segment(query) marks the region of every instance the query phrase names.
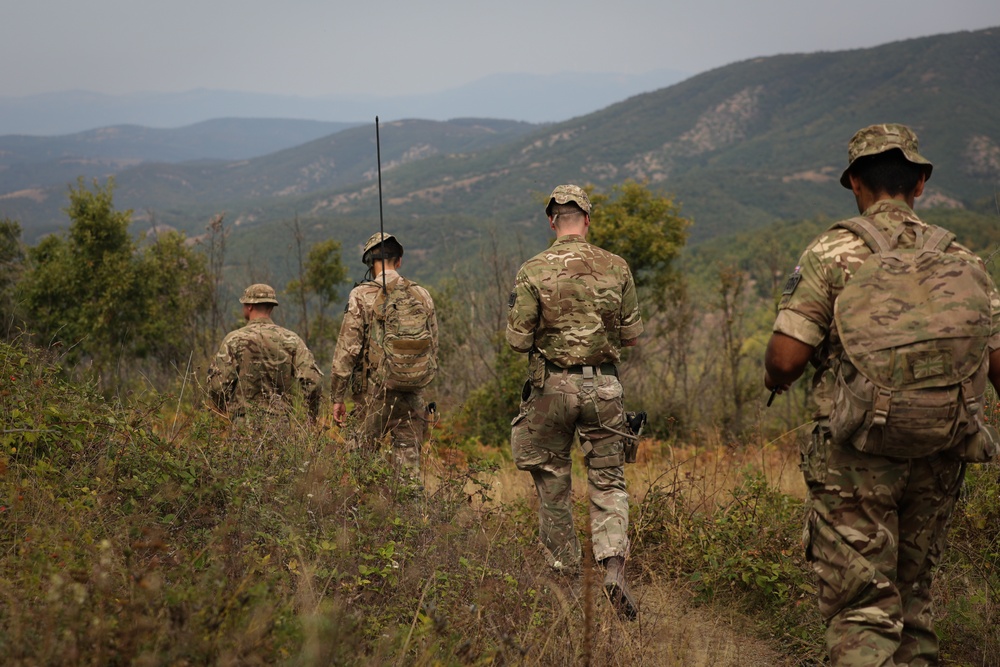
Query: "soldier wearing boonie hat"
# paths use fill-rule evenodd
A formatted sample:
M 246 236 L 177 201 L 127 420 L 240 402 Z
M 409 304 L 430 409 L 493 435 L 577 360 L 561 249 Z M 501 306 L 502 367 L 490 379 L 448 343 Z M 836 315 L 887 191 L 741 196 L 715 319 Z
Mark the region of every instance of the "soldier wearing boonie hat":
M 625 260 L 586 241 L 592 207 L 585 189 L 567 183 L 553 189 L 544 210 L 557 237 L 553 245 L 521 265 L 510 297 L 506 339 L 514 350 L 529 354 L 529 378 L 524 385 L 519 413 L 512 424 L 511 443 L 515 465 L 531 474 L 540 500 L 539 537 L 553 570 L 577 574 L 582 556 L 572 517 L 571 452 L 574 435 L 578 433 L 588 473 L 594 559 L 605 568 L 604 590 L 620 614 L 631 620 L 639 611 L 626 583 L 625 562 L 628 555 L 628 498 L 624 476 L 624 441 L 629 435 L 624 412 L 622 386 L 616 374 L 621 348 L 635 344 L 643 329 L 633 277 Z
M 264 284 L 253 284 L 246 288 L 243 294 L 238 301 L 243 304 L 271 304 L 276 307 L 278 303 L 274 289 L 270 285 Z
M 878 261 L 870 244 L 885 243 L 881 256 L 888 263 L 886 252 L 907 251 L 911 257 L 917 247 L 947 254 L 952 277 L 937 276 L 944 291 L 953 287 L 954 276 L 982 271 L 984 288 L 968 296 L 969 309 L 988 303 L 988 311 L 960 316 L 986 328 L 990 379 L 997 388 L 996 368 L 1000 367 L 1000 298 L 980 259 L 942 230 L 925 224 L 912 209 L 934 167 L 919 151 L 917 135 L 905 125 L 891 123 L 868 126 L 856 132 L 848 144 L 848 164 L 839 182 L 852 191 L 861 217 L 841 221 L 815 238 L 802 255 L 785 285 L 765 357 L 765 387 L 774 394 L 786 391 L 812 360 L 817 368 L 812 394 L 815 422 L 811 441 L 803 445 L 801 466 L 808 489 L 806 555 L 817 577 L 818 605 L 827 625 L 826 642 L 831 665 L 938 665 L 939 648 L 931 605 L 933 570 L 942 557 L 950 519 L 963 482 L 964 464 L 957 450 L 907 458 L 893 457 L 864 441 L 866 452 L 856 448 L 854 435 L 910 405 L 890 401 L 884 414 L 873 398 L 861 423 L 845 436 L 844 419 L 837 419 L 837 438 L 832 437 L 830 414 L 843 415 L 866 398 L 850 399 L 845 377 L 862 373 L 845 358 L 844 334 L 838 327 L 846 312 L 869 324 L 850 331 L 854 337 L 861 328 L 870 339 L 887 339 L 899 330 L 891 317 L 859 314 L 850 298 L 840 299 L 853 278 Z M 912 299 L 905 293 L 886 293 L 895 310 L 929 321 L 941 304 Z M 920 359 L 941 359 L 933 350 L 916 355 L 909 346 L 899 346 L 897 373 L 912 375 Z M 983 356 L 969 344 L 973 359 L 953 358 L 925 373 L 944 375 L 953 364 L 980 364 Z
M 552 216 L 553 206 L 557 204 L 562 205 L 570 203 L 576 204 L 584 213 L 589 215 L 591 212 L 591 203 L 587 194 L 581 187 L 570 184 L 557 186 L 552 192 L 545 209 L 546 215 Z
M 919 153 L 917 136 L 909 127 L 899 124 L 879 124 L 860 129 L 850 140 L 848 150 L 848 166 L 841 175 L 840 182 L 843 187 L 851 189 L 849 175 L 851 168 L 858 159 L 892 150 L 899 150 L 908 161 L 923 167 L 926 182 L 931 176 L 933 165 Z
M 296 384 L 300 385 L 307 407 L 309 420 L 316 420 L 321 400 L 321 373 L 310 350 L 297 334 L 274 323 L 270 314 L 278 304 L 275 291 L 270 285 L 259 283 L 247 287 L 240 298 L 247 325 L 228 334 L 222 343 L 208 372 L 208 392 L 215 406 L 232 419 L 267 415 L 287 417 L 292 409 L 291 391 Z

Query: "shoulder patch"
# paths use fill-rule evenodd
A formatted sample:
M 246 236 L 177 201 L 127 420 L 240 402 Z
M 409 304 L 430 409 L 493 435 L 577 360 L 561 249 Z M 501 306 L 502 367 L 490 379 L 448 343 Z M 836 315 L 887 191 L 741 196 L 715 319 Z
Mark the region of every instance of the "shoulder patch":
M 794 292 L 802 278 L 800 266 L 796 266 L 792 275 L 788 279 L 785 284 L 782 293 L 783 296 L 788 296 L 794 293 Z
M 513 307 L 516 301 L 516 293 L 515 291 L 511 291 L 508 301 L 508 309 L 514 308 Z

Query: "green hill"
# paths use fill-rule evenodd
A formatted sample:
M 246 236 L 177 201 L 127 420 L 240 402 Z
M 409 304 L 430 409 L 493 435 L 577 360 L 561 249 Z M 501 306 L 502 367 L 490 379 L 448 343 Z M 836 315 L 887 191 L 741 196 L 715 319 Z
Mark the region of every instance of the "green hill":
M 66 221 L 61 209 L 66 204 L 66 185 L 75 181 L 77 174 L 90 178 L 115 173 L 117 186 L 115 200 L 118 208 L 134 208 L 139 224 L 154 214 L 158 223 L 173 225 L 189 232 L 199 232 L 209 217 L 221 211 L 235 212 L 231 219 L 244 223 L 285 219 L 288 203 L 293 211 L 298 195 L 350 186 L 371 187 L 376 173 L 375 127 L 366 125 L 327 135 L 289 149 L 247 160 L 142 164 L 126 170 L 81 170 L 77 173 L 60 171 L 62 182 L 46 187 L 22 187 L 0 195 L 0 215 L 20 220 L 29 243 L 39 236 L 64 226 Z M 389 123 L 383 126 L 388 135 L 382 138 L 382 165 L 385 170 L 440 154 L 457 154 L 486 149 L 520 137 L 539 126 L 515 121 L 463 119 L 444 122 L 412 120 Z M 275 207 L 281 212 L 269 212 L 262 219 L 256 211 Z M 92 163 L 107 162 L 106 158 L 96 156 Z M 4 170 L 0 162 L 0 186 Z
M 543 129 L 515 143 L 468 159 L 442 158 L 392 172 L 385 180 L 386 190 L 394 194 L 390 206 L 405 207 L 409 215 L 459 211 L 470 207 L 491 212 L 499 221 L 516 222 L 538 219 L 535 196 L 561 181 L 589 182 L 605 189 L 627 178 L 648 179 L 653 186 L 675 194 L 694 221 L 693 242 L 781 219 L 795 219 L 822 214 L 837 216 L 851 211 L 837 178 L 845 165 L 847 140 L 858 127 L 888 120 L 909 123 L 923 138 L 923 148 L 937 166 L 924 202 L 970 208 L 991 205 L 1000 170 L 1000 29 L 904 41 L 872 49 L 843 52 L 779 56 L 736 63 L 692 78 L 669 88 L 627 100 L 599 112 Z M 316 211 L 335 215 L 371 205 L 362 198 L 327 198 L 314 200 Z
M 869 123 L 889 121 L 910 123 L 922 138 L 922 150 L 935 164 L 935 172 L 920 203 L 923 207 L 952 208 L 996 216 L 994 197 L 1000 177 L 1000 28 L 903 41 L 870 49 L 761 58 L 729 65 L 655 92 L 631 98 L 599 112 L 543 128 L 492 150 L 467 155 L 438 155 L 420 162 L 383 170 L 385 225 L 423 245 L 421 258 L 436 259 L 434 267 L 416 267 L 429 275 L 453 264 L 455 256 L 475 252 L 466 240 L 483 238 L 491 227 L 501 230 L 501 241 L 533 248 L 549 234 L 541 218 L 540 201 L 557 182 L 588 182 L 604 190 L 628 178 L 648 180 L 652 187 L 675 195 L 693 221 L 691 245 L 785 221 L 854 215 L 853 200 L 837 181 L 847 159 L 846 145 L 853 132 Z M 351 186 L 284 199 L 254 201 L 254 217 L 260 224 L 246 237 L 275 238 L 278 233 L 270 220 L 287 219 L 295 210 L 313 222 L 315 233 L 358 243 L 370 230 L 378 210 L 373 187 Z M 393 128 L 384 129 L 383 142 L 393 136 Z
M 779 221 L 851 214 L 852 202 L 836 181 L 846 162 L 846 141 L 856 129 L 873 122 L 904 122 L 915 128 L 922 140 L 922 150 L 936 165 L 923 204 L 990 212 L 1000 176 L 1000 36 L 999 28 L 901 41 L 869 49 L 756 58 L 715 69 L 659 91 L 633 97 L 595 113 L 543 127 L 494 121 L 405 121 L 381 127 L 385 226 L 425 244 L 416 262 L 471 252 L 462 240 L 481 238 L 489 228 L 501 229 L 503 242 L 537 245 L 548 232 L 540 217 L 540 200 L 557 182 L 584 182 L 606 189 L 627 179 L 647 180 L 653 188 L 676 195 L 685 215 L 693 219 L 692 244 Z M 276 249 L 289 220 L 298 215 L 311 235 L 340 237 L 349 246 L 360 241 L 378 223 L 374 128 L 361 127 L 254 160 L 213 164 L 145 165 L 120 173 L 116 204 L 152 214 L 160 221 L 196 234 L 213 213 L 225 211 L 244 239 L 233 244 Z M 62 192 L 50 191 L 17 197 L 0 196 L 0 214 L 20 218 L 29 239 L 40 226 L 57 226 Z

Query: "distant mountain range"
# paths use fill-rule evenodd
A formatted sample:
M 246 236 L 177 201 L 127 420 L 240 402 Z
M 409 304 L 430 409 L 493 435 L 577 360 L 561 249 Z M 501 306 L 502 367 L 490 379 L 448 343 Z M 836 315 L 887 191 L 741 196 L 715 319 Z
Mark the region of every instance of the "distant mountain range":
M 605 191 L 629 178 L 648 182 L 653 189 L 674 195 L 693 222 L 692 244 L 779 221 L 853 214 L 853 200 L 836 181 L 847 160 L 846 142 L 856 129 L 875 122 L 905 122 L 919 133 L 922 151 L 936 167 L 922 202 L 926 205 L 992 211 L 1000 172 L 1000 28 L 901 41 L 870 49 L 766 57 L 728 65 L 662 89 L 629 98 L 595 112 L 548 126 L 485 120 L 386 122 L 381 129 L 385 226 L 409 239 L 408 261 L 420 271 L 450 263 L 455 255 L 474 255 L 477 242 L 498 229 L 501 242 L 538 246 L 549 233 L 541 214 L 542 198 L 559 182 L 588 183 Z M 289 221 L 297 218 L 312 239 L 336 237 L 349 249 L 370 234 L 379 217 L 374 128 L 369 123 L 272 154 L 242 161 L 164 165 L 144 164 L 118 172 L 115 203 L 196 235 L 214 213 L 223 212 L 237 229 L 230 246 L 248 254 L 282 255 L 287 245 Z M 0 214 L 21 220 L 29 240 L 64 223 L 64 186 L 0 193 Z
M 65 225 L 66 189 L 80 175 L 102 181 L 110 175 L 116 178 L 115 206 L 135 209 L 138 222 L 154 215 L 159 223 L 172 225 L 194 234 L 208 218 L 220 211 L 237 211 L 244 207 L 233 203 L 248 199 L 257 201 L 286 200 L 316 192 L 375 181 L 377 168 L 374 123 L 342 130 L 260 157 L 242 160 L 202 160 L 179 163 L 146 161 L 133 157 L 141 153 L 148 155 L 168 148 L 150 140 L 149 136 L 181 139 L 174 152 L 199 149 L 187 144 L 199 136 L 204 125 L 216 127 L 215 150 L 236 149 L 219 137 L 246 137 L 246 145 L 262 140 L 245 136 L 255 127 L 288 137 L 293 131 L 317 133 L 323 126 L 297 127 L 298 121 L 242 121 L 233 119 L 172 130 L 150 130 L 142 128 L 113 128 L 60 138 L 0 137 L 0 215 L 21 221 L 28 243 Z M 446 122 L 418 120 L 383 123 L 383 170 L 435 156 L 472 154 L 506 144 L 537 129 L 535 124 L 489 119 L 461 119 Z M 91 152 L 57 156 L 56 147 L 66 145 L 79 152 L 93 141 Z M 237 224 L 254 222 L 255 214 L 232 217 Z M 5 147 L 9 144 L 22 144 L 19 152 Z M 28 155 L 34 155 L 37 163 L 25 164 Z M 208 150 L 207 139 L 200 150 Z
M 59 135 L 118 125 L 137 125 L 159 128 L 176 128 L 218 118 L 273 118 L 302 119 L 344 123 L 368 123 L 379 115 L 383 120 L 412 119 L 444 120 L 467 117 L 483 117 L 531 122 L 555 122 L 586 114 L 636 94 L 659 89 L 685 79 L 689 73 L 672 70 L 657 70 L 642 74 L 590 73 L 571 72 L 552 75 L 497 74 L 451 89 L 435 93 L 396 96 L 344 95 L 302 97 L 215 90 L 196 90 L 179 93 L 140 93 L 125 95 L 109 95 L 83 91 L 69 91 L 20 97 L 0 97 L 0 134 Z
M 67 135 L 51 136 L 0 135 L 0 193 L 70 183 L 79 177 L 103 179 L 124 169 L 148 162 L 172 163 L 201 160 L 243 160 L 271 153 L 329 135 L 358 124 L 297 120 L 232 118 L 211 120 L 176 129 L 156 129 L 132 125 L 114 126 Z

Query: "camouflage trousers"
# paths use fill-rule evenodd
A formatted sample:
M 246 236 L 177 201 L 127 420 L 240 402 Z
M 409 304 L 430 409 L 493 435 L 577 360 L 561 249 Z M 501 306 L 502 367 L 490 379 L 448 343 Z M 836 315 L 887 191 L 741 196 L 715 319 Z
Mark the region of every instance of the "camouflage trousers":
M 550 565 L 557 568 L 578 566 L 581 559 L 581 547 L 573 524 L 571 488 L 571 449 L 575 434 L 579 433 L 587 467 L 591 531 L 594 556 L 598 561 L 617 555 L 627 556 L 628 502 L 623 469 L 624 458 L 622 437 L 608 429 L 626 431 L 622 386 L 614 375 L 596 375 L 588 380 L 579 374 L 563 372 L 548 374 L 540 388 L 526 382 L 519 413 L 512 423 L 511 444 L 516 467 L 531 473 L 540 500 L 539 521 L 539 538 L 548 553 Z
M 388 390 L 373 390 L 360 401 L 351 418 L 356 424 L 355 431 L 358 443 L 361 448 L 374 451 L 384 444 L 389 444 L 392 464 L 416 480 L 420 478 L 420 451 L 426 434 L 427 420 L 426 409 L 421 392 L 404 392 Z
M 934 570 L 942 558 L 950 521 L 964 478 L 964 464 L 940 455 L 918 459 L 894 459 L 861 453 L 849 445 L 833 445 L 824 424 L 816 426 L 811 441 L 802 448 L 801 466 L 810 492 L 806 533 L 806 555 L 818 577 L 819 608 L 827 623 L 826 641 L 832 666 L 906 665 L 912 667 L 938 664 L 938 639 L 933 628 L 931 589 Z

